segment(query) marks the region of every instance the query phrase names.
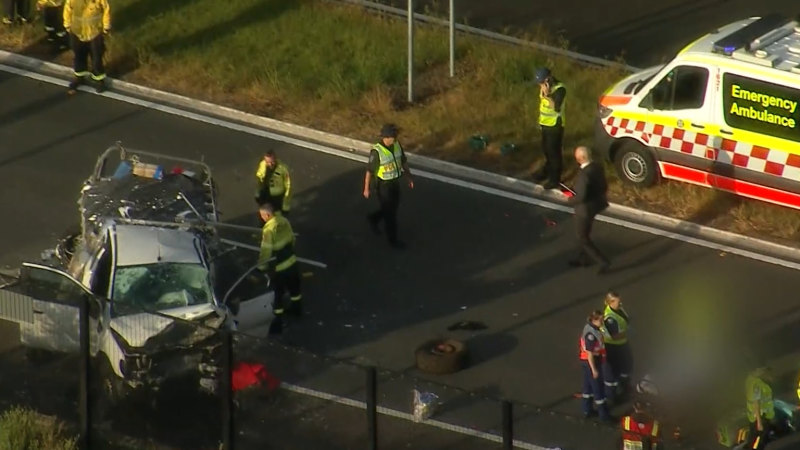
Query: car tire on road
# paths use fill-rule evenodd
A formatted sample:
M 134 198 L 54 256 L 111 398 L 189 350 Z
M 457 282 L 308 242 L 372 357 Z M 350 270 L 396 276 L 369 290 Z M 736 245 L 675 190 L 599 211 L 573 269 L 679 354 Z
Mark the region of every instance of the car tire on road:
M 417 368 L 424 372 L 434 374 L 447 374 L 456 372 L 466 367 L 468 360 L 468 351 L 464 342 L 452 339 L 436 339 L 427 342 L 418 347 L 415 353 L 416 363 Z
M 614 155 L 614 163 L 616 171 L 620 179 L 626 184 L 643 187 L 649 187 L 655 184 L 659 178 L 659 169 L 656 161 L 651 151 L 639 143 L 630 139 L 626 139 L 621 145 Z

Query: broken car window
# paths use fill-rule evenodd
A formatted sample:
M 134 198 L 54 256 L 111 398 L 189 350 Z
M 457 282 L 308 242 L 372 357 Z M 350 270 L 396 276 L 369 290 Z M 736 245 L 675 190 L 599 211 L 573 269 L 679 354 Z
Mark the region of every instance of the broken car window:
M 204 266 L 199 264 L 183 263 L 158 263 L 145 265 L 118 267 L 116 271 L 112 296 L 113 308 L 116 315 L 127 314 L 148 311 L 160 311 L 175 308 L 209 303 L 213 301 L 208 273 Z

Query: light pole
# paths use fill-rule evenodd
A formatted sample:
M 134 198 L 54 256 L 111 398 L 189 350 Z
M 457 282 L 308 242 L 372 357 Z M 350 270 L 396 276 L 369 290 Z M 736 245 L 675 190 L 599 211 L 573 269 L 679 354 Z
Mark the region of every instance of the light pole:
M 407 0 L 408 10 L 408 64 L 407 62 L 408 70 L 408 102 L 412 104 L 414 100 L 413 91 L 413 50 L 414 32 L 413 19 L 414 11 L 413 0 Z
M 454 4 L 455 0 L 450 0 L 449 5 L 449 37 L 450 59 L 450 78 L 454 77 L 454 71 L 455 59 L 454 55 L 455 51 L 455 26 L 454 21 L 455 17 L 454 10 Z

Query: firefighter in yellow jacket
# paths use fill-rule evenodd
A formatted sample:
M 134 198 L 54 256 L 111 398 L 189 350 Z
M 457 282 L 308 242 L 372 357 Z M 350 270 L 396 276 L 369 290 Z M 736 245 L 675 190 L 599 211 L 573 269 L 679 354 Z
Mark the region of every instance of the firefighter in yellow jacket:
M 259 164 L 256 172 L 256 176 L 258 183 L 258 187 L 256 195 L 256 203 L 261 204 L 268 201 L 273 205 L 276 211 L 280 211 L 283 215 L 287 215 L 290 210 L 291 190 L 291 179 L 289 169 L 282 161 L 279 161 L 274 151 L 270 149 L 265 154 Z
M 270 334 L 280 334 L 283 328 L 284 306 L 284 296 L 288 290 L 291 302 L 289 308 L 289 313 L 298 316 L 302 315 L 302 300 L 300 276 L 295 253 L 295 236 L 289 220 L 281 214 L 276 214 L 276 209 L 271 203 L 267 202 L 260 207 L 259 212 L 262 219 L 265 223 L 262 229 L 262 238 L 258 263 L 258 269 L 266 273 L 270 273 L 275 296 L 273 311 L 275 316 L 269 330 Z
M 106 75 L 103 62 L 103 58 L 105 50 L 105 36 L 111 31 L 111 18 L 108 0 L 65 0 L 63 16 L 63 24 L 70 37 L 70 42 L 74 55 L 73 68 L 75 77 L 69 86 L 69 92 L 74 93 L 80 84 L 84 83 L 89 77 L 96 83 L 96 91 L 101 92 L 105 90 L 105 81 Z M 88 63 L 88 58 L 91 53 L 92 68 L 89 72 Z

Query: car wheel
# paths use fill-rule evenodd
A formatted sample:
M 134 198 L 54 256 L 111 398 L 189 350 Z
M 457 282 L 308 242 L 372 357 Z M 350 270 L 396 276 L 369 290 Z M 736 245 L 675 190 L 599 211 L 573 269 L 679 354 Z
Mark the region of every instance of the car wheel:
M 447 374 L 456 372 L 466 367 L 468 360 L 468 352 L 466 346 L 463 342 L 452 339 L 438 339 L 429 341 L 418 347 L 415 353 L 416 363 L 417 368 L 424 372 L 434 374 Z
M 615 168 L 620 179 L 627 184 L 644 187 L 648 187 L 653 185 L 658 181 L 659 171 L 656 161 L 652 153 L 646 148 L 637 142 L 628 140 L 622 144 L 615 154 Z
M 126 382 L 114 372 L 108 359 L 105 355 L 100 355 L 93 360 L 91 378 L 94 392 L 96 392 L 100 400 L 107 402 L 109 406 L 113 406 L 127 397 L 130 389 Z

